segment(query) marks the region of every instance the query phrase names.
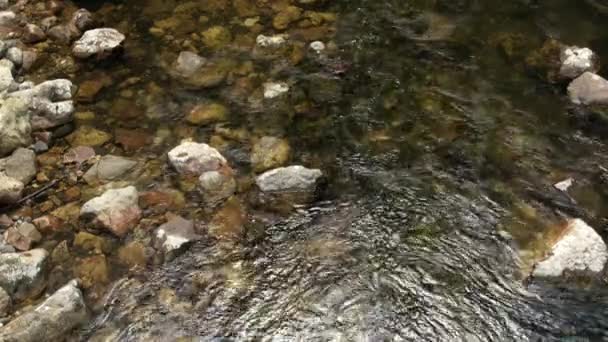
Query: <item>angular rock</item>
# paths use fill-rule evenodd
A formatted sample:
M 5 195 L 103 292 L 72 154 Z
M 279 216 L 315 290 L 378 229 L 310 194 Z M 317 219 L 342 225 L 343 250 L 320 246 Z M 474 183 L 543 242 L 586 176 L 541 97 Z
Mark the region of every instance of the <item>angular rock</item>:
M 103 58 L 110 55 L 121 46 L 126 37 L 123 34 L 116 30 L 111 28 L 100 28 L 86 31 L 80 39 L 75 42 L 72 51 L 75 56 L 79 58 L 87 58 L 95 55 L 98 58 Z
M 197 176 L 209 171 L 216 171 L 221 169 L 227 167 L 227 161 L 216 149 L 204 143 L 186 142 L 182 142 L 182 143 L 167 153 L 172 166 L 181 174 L 187 174 Z
M 194 223 L 179 216 L 175 216 L 166 223 L 158 227 L 155 234 L 155 248 L 162 250 L 165 255 L 165 260 L 169 260 L 175 257 L 179 251 L 189 243 L 202 238 L 194 231 Z
M 289 144 L 286 140 L 273 137 L 267 136 L 262 138 L 253 145 L 251 156 L 251 163 L 254 171 L 261 172 L 282 166 L 289 160 L 290 154 L 290 148 Z
M 25 222 L 10 228 L 6 231 L 4 235 L 5 241 L 17 249 L 17 250 L 24 251 L 30 250 L 35 243 L 40 241 L 42 237 L 40 233 L 33 224 Z
M 55 341 L 62 340 L 68 332 L 85 322 L 87 318 L 87 311 L 82 294 L 78 287 L 77 280 L 72 280 L 53 294 L 33 310 L 27 312 L 10 322 L 0 330 L 0 340 L 7 342 L 24 342 Z
M 4 173 L 0 172 L 0 204 L 13 204 L 21 199 L 24 187 L 23 183 L 11 177 L 6 176 Z
M 608 260 L 608 249 L 602 238 L 595 230 L 580 219 L 573 219 L 568 222 L 565 232 L 561 237 L 558 242 L 553 245 L 550 256 L 536 264 L 532 273 L 533 277 L 544 278 L 554 278 L 561 277 L 565 272 L 570 273 L 576 273 L 590 275 L 596 275 L 603 271 L 605 265 Z
M 129 173 L 133 171 L 138 164 L 138 162 L 127 158 L 111 155 L 107 155 L 103 157 L 88 170 L 83 177 L 87 183 L 92 184 L 100 181 L 102 182 L 106 182 L 118 180 L 124 177 Z
M 63 157 L 63 163 L 68 164 L 72 163 L 81 164 L 87 161 L 95 156 L 96 154 L 94 149 L 88 146 L 79 146 L 72 148 L 66 152 L 66 153 Z
M 36 158 L 35 154 L 31 149 L 19 148 L 12 153 L 12 155 L 6 158 L 0 159 L 0 172 L 4 172 L 4 174 L 15 179 L 16 179 L 24 184 L 28 184 L 35 176 L 37 172 L 36 162 Z
M 607 80 L 596 74 L 590 72 L 586 72 L 571 82 L 568 88 L 569 99 L 575 104 L 594 105 L 603 105 L 608 104 L 608 80 Z
M 30 145 L 31 141 L 31 132 L 32 128 L 30 123 L 31 113 L 28 109 L 28 103 L 22 99 L 18 98 L 10 98 L 0 101 L 0 157 L 13 152 L 16 148 Z
M 80 211 L 80 217 L 92 217 L 95 224 L 110 231 L 119 237 L 126 235 L 140 220 L 142 213 L 138 205 L 138 193 L 135 187 L 131 186 L 121 189 L 110 189 L 100 196 L 90 200 L 83 205 Z
M 0 286 L 15 300 L 21 300 L 36 296 L 41 293 L 45 286 L 44 274 L 47 263 L 48 252 L 43 249 L 34 249 L 29 251 L 20 253 L 8 253 L 0 254 Z
M 324 173 L 317 169 L 309 169 L 302 166 L 290 166 L 288 167 L 278 168 L 267 172 L 257 177 L 256 183 L 261 191 L 266 192 L 302 192 L 315 191 L 317 183 Z
M 593 51 L 588 48 L 580 48 L 575 46 L 571 46 L 563 49 L 560 56 L 561 65 L 559 73 L 562 78 L 571 79 L 576 78 L 585 72 L 589 72 L 596 73 L 599 69 L 599 58 Z

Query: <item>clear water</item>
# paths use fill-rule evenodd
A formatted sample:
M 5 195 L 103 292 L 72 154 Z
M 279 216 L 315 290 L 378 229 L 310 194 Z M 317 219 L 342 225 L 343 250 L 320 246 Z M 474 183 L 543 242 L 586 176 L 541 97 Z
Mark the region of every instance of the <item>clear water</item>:
M 231 107 L 230 126 L 257 135 L 270 134 L 286 136 L 295 152 L 294 161 L 322 168 L 328 176 L 327 186 L 317 201 L 286 216 L 271 215 L 262 208 L 250 208 L 246 235 L 236 242 L 205 239 L 171 262 L 140 272 L 117 271 L 102 300 L 93 309 L 94 322 L 77 333 L 76 340 L 110 335 L 118 341 L 258 341 L 535 341 L 608 339 L 608 294 L 604 280 L 566 285 L 529 282 L 526 276 L 532 260 L 542 254 L 563 217 L 582 217 L 606 237 L 606 188 L 600 173 L 608 155 L 602 123 L 581 121 L 574 115 L 562 85 L 550 85 L 527 72 L 522 60 L 548 37 L 593 49 L 608 61 L 607 18 L 585 1 L 517 1 L 333 0 L 313 7 L 337 14 L 334 34 L 319 39 L 335 42 L 335 51 L 323 58 L 308 51 L 300 64 L 252 59 L 247 43 L 255 36 L 236 24 L 232 9 L 213 14 L 203 26 L 222 25 L 243 36 L 243 49 L 236 43 L 220 51 L 203 50 L 204 57 L 229 59 L 235 66 L 252 60 L 255 76 L 235 73 L 229 81 L 212 89 L 195 91 L 172 81 L 160 64 L 175 57 L 179 48 L 150 34 L 149 28 L 183 2 L 129 1 L 106 16 L 107 24 L 129 31 L 124 60 L 96 66 L 77 76 L 85 80 L 101 70 L 115 79 L 96 102 L 81 106 L 98 114 L 92 124 L 101 129 L 127 128 L 153 135 L 161 127 L 173 132 L 165 142 L 136 152 L 110 147 L 109 151 L 164 161 L 164 154 L 184 136 L 207 142 L 218 132 L 211 126 L 192 128 L 183 121 L 184 107 L 203 98 L 217 100 Z M 289 81 L 294 87 L 289 106 L 307 102 L 309 110 L 297 114 L 251 107 L 245 95 L 235 91 L 238 80 L 250 77 L 255 85 L 266 79 Z M 248 174 L 248 142 L 229 141 L 222 150 L 241 174 Z M 200 212 L 196 197 L 189 197 L 181 215 L 206 221 L 210 214 Z M 569 197 L 556 191 L 551 185 L 570 176 L 577 179 Z M 179 185 L 170 175 L 141 180 L 142 186 Z M 131 76 L 142 79 L 128 88 L 137 95 L 125 99 L 119 84 Z M 504 51 L 504 37 L 516 37 L 511 57 Z M 263 32 L 272 32 L 269 18 L 262 14 Z M 156 108 L 161 117 L 144 116 Z M 201 13 L 192 13 L 195 22 Z

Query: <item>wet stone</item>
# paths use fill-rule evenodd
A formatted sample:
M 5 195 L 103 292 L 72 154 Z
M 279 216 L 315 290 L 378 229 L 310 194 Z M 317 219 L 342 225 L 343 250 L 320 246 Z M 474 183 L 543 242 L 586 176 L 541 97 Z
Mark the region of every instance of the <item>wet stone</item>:
M 75 42 L 72 50 L 74 55 L 79 58 L 87 58 L 95 55 L 98 58 L 103 58 L 108 56 L 118 49 L 126 38 L 123 34 L 116 30 L 111 28 L 100 28 L 86 31 L 79 40 Z
M 283 82 L 276 83 L 274 82 L 266 82 L 268 83 L 264 83 L 264 98 L 269 99 L 273 99 L 282 95 L 288 92 L 290 88 L 289 89 L 289 85 Z
M 108 190 L 102 195 L 92 199 L 83 205 L 80 211 L 80 217 L 92 217 L 95 224 L 110 231 L 119 237 L 123 237 L 133 228 L 137 225 L 142 215 L 141 210 L 138 205 L 138 193 L 134 186 L 130 186 L 125 188 Z
M 31 142 L 31 133 L 32 129 L 30 121 L 31 117 L 27 102 L 19 98 L 9 98 L 4 100 L 0 100 L 2 107 L 0 107 L 0 157 L 10 153 L 19 147 L 28 146 Z
M 571 82 L 568 88 L 568 94 L 572 102 L 576 104 L 593 105 L 604 105 L 608 104 L 608 80 L 607 80 L 596 74 L 590 72 L 586 72 Z
M 593 51 L 588 48 L 580 48 L 575 46 L 571 46 L 563 49 L 560 56 L 561 65 L 559 73 L 562 78 L 569 79 L 574 79 L 586 72 L 590 72 L 595 73 L 599 71 L 599 58 Z
M 96 154 L 94 149 L 88 146 L 79 146 L 72 148 L 66 152 L 66 153 L 63 157 L 63 163 L 68 164 L 72 163 L 81 164 L 85 162 L 94 157 Z
M 231 172 L 213 171 L 209 171 L 202 174 L 199 178 L 199 187 L 204 197 L 205 203 L 212 205 L 214 205 L 232 196 L 236 192 L 237 184 Z
M 203 125 L 227 120 L 228 113 L 228 109 L 224 105 L 217 103 L 207 103 L 205 104 L 200 104 L 196 106 L 187 114 L 186 119 L 189 123 L 199 125 Z
M 287 140 L 268 136 L 267 137 L 263 137 L 256 142 L 253 146 L 251 154 L 251 163 L 254 171 L 261 172 L 282 166 L 287 163 L 290 157 L 290 153 L 291 149 Z
M 99 182 L 108 182 L 123 179 L 127 177 L 129 173 L 133 172 L 138 164 L 138 161 L 123 157 L 111 155 L 104 156 L 87 171 L 83 177 L 87 183 L 92 184 Z
M 41 293 L 45 286 L 44 272 L 46 267 L 47 262 L 48 252 L 43 249 L 34 249 L 26 252 L 16 253 L 6 253 L 0 254 L 0 286 L 15 300 L 21 300 L 36 296 Z
M 80 33 L 76 27 L 72 25 L 57 25 L 50 28 L 47 32 L 48 37 L 57 42 L 61 44 L 67 45 L 69 44 L 78 37 Z
M 27 43 L 36 43 L 42 41 L 46 39 L 46 35 L 44 31 L 38 26 L 33 24 L 27 24 L 25 27 L 22 37 L 23 41 Z
M 93 147 L 100 146 L 106 143 L 111 140 L 111 136 L 109 133 L 102 131 L 90 126 L 82 126 L 72 133 L 66 138 L 70 145 L 75 146 L 91 146 Z
M 247 222 L 247 215 L 241 203 L 234 197 L 227 201 L 224 205 L 214 216 L 208 226 L 208 233 L 216 239 L 225 240 L 234 240 L 239 239 L 243 236 L 245 229 L 245 225 Z
M 75 269 L 75 275 L 80 281 L 84 289 L 85 288 L 92 288 L 92 287 L 105 284 L 109 282 L 109 270 L 107 260 L 103 253 L 98 255 L 95 255 L 81 259 Z
M 13 204 L 19 201 L 21 198 L 24 187 L 24 184 L 18 180 L 11 177 L 6 176 L 4 173 L 0 172 L 0 204 Z
M 36 158 L 35 154 L 31 149 L 19 148 L 12 153 L 12 155 L 6 158 L 0 159 L 0 172 L 4 172 L 4 174 L 17 180 L 27 185 L 35 176 L 37 172 L 36 162 Z
M 200 175 L 205 172 L 210 171 L 216 171 L 221 169 L 227 167 L 227 160 L 214 148 L 204 143 L 184 142 L 183 143 L 168 152 L 169 161 L 179 174 L 194 175 Z
M 78 30 L 83 31 L 93 28 L 95 24 L 92 13 L 86 9 L 82 8 L 72 14 L 71 22 Z
M 4 235 L 5 241 L 17 249 L 17 250 L 24 251 L 30 250 L 34 244 L 41 241 L 42 237 L 40 233 L 33 224 L 29 223 L 22 223 L 10 228 L 6 231 Z
M 87 317 L 87 311 L 82 294 L 79 289 L 77 283 L 74 279 L 58 290 L 34 309 L 27 312 L 8 323 L 7 325 L 0 329 L 0 340 L 8 342 L 31 342 L 61 340 L 70 331 L 86 321 Z
M 168 220 L 168 222 L 158 227 L 155 234 L 155 246 L 164 253 L 165 261 L 171 260 L 190 243 L 201 238 L 195 231 L 193 221 L 187 220 L 179 216 L 174 216 Z
M 145 266 L 147 262 L 147 255 L 146 246 L 142 243 L 138 241 L 133 241 L 121 247 L 118 251 L 118 257 L 121 263 L 127 266 L 132 267 L 141 266 Z
M 110 242 L 106 239 L 102 237 L 86 232 L 80 232 L 75 235 L 73 243 L 74 247 L 78 248 L 84 251 L 91 252 L 98 254 L 101 254 L 109 252 L 111 248 Z
M 267 172 L 257 177 L 256 183 L 261 191 L 266 192 L 283 192 L 314 191 L 319 180 L 323 175 L 321 171 L 317 169 L 309 169 L 302 166 L 290 166 L 288 167 L 278 168 Z

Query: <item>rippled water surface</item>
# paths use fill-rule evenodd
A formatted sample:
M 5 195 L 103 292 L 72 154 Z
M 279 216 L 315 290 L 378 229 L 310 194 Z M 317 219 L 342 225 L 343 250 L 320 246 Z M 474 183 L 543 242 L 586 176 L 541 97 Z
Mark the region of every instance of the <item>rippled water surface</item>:
M 94 66 L 78 76 L 81 81 L 106 75 L 113 79 L 95 101 L 80 104 L 79 110 L 96 112 L 95 119 L 84 123 L 107 131 L 128 130 L 126 136 L 142 137 L 145 147 L 132 150 L 120 144 L 108 150 L 164 163 L 164 154 L 184 137 L 217 145 L 244 179 L 249 175 L 249 136 L 275 135 L 287 138 L 294 152 L 293 161 L 322 169 L 328 178 L 316 202 L 279 215 L 258 206 L 247 206 L 247 226 L 241 239 L 227 241 L 206 237 L 173 261 L 141 271 L 120 271 L 93 309 L 94 321 L 78 333 L 77 339 L 133 341 L 534 341 L 608 339 L 608 293 L 605 281 L 554 284 L 534 282 L 527 278 L 532 261 L 542 255 L 564 217 L 582 217 L 607 238 L 607 186 L 602 180 L 607 157 L 604 123 L 581 119 L 567 101 L 563 84 L 551 85 L 525 67 L 525 58 L 548 38 L 591 48 L 608 61 L 607 17 L 588 2 L 556 1 L 326 0 L 302 8 L 329 13 L 319 26 L 293 25 L 287 30 L 296 47 L 282 57 L 267 59 L 251 56 L 257 34 L 274 34 L 272 9 L 253 14 L 258 26 L 246 27 L 229 1 L 207 1 L 203 9 L 188 9 L 186 2 L 149 0 L 100 5 L 91 1 L 81 2 L 129 35 L 122 60 Z M 171 65 L 181 50 L 193 50 L 228 69 L 226 79 L 215 87 L 196 90 L 170 77 Z M 194 127 L 184 121 L 183 115 L 196 103 L 206 100 L 220 101 L 231 110 L 227 123 Z M 261 84 L 269 80 L 287 82 L 291 86 L 289 99 L 280 103 L 258 102 Z M 205 46 L 195 33 L 217 24 L 231 32 L 229 42 L 220 47 Z M 180 215 L 207 222 L 212 209 L 202 207 L 197 196 L 188 196 Z M 163 174 L 140 178 L 140 187 L 181 186 L 165 168 Z M 577 179 L 568 197 L 551 185 L 568 177 Z M 162 32 L 150 30 L 169 17 L 179 23 Z M 307 46 L 314 39 L 325 42 L 327 49 L 319 55 Z M 258 6 L 278 6 L 289 1 L 259 0 Z M 247 190 L 238 195 L 247 203 Z

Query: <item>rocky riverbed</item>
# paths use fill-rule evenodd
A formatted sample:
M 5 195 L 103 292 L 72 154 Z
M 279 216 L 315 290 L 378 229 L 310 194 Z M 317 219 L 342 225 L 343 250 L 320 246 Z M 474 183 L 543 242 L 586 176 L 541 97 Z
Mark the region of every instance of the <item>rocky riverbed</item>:
M 306 340 L 313 336 L 330 340 L 423 339 L 454 341 L 588 337 L 607 337 L 608 315 L 585 297 L 596 295 L 599 306 L 606 304 L 606 189 L 608 150 L 604 137 L 608 123 L 608 82 L 603 76 L 607 40 L 582 26 L 555 27 L 555 18 L 577 15 L 599 25 L 605 18 L 600 1 L 590 1 L 573 9 L 569 5 L 489 4 L 474 6 L 467 2 L 423 1 L 245 0 L 96 2 L 0 0 L 0 323 L 0 341 L 82 340 L 105 341 L 205 340 L 213 338 Z

